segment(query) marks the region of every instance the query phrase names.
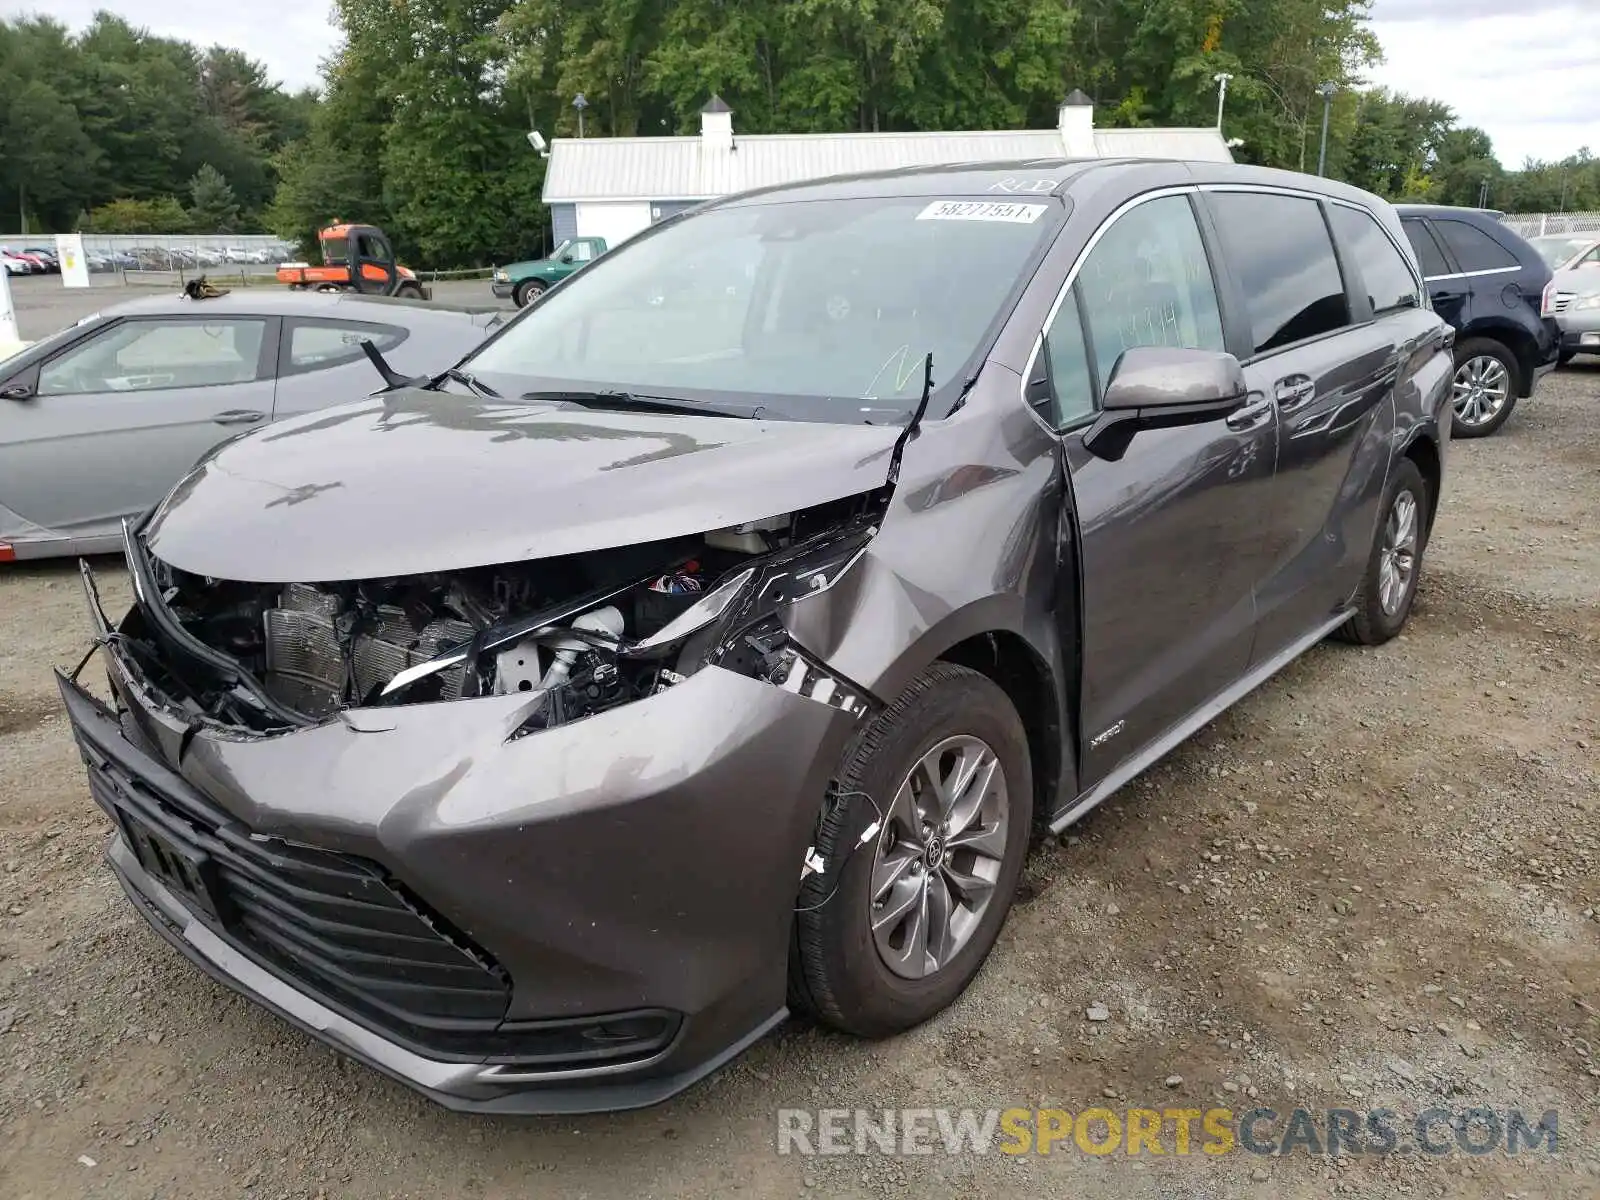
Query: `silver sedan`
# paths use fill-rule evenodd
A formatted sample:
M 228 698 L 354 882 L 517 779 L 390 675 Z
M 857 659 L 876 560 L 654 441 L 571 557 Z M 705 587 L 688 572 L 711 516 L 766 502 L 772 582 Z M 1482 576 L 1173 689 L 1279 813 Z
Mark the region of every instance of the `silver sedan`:
M 261 291 L 194 300 L 166 296 L 127 302 L 96 314 L 0 363 L 0 561 L 106 551 L 119 546 L 121 520 L 143 512 L 163 497 L 203 453 L 235 434 L 282 418 L 368 395 L 382 385 L 360 344 L 370 338 L 400 374 L 437 373 L 457 362 L 506 316 L 498 310 L 353 295 Z

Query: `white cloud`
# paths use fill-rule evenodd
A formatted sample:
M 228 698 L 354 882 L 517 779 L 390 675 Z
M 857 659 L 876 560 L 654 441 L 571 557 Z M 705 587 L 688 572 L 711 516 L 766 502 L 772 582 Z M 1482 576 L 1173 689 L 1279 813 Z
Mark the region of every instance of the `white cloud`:
M 1600 153 L 1600 34 L 1596 30 L 1593 0 L 1396 0 L 1374 0 L 1373 28 L 1385 50 L 1386 62 L 1370 74 L 1373 82 L 1410 95 L 1435 99 L 1451 105 L 1461 123 L 1482 128 L 1490 135 L 1502 164 L 1519 168 L 1525 159 L 1559 160 L 1586 146 Z

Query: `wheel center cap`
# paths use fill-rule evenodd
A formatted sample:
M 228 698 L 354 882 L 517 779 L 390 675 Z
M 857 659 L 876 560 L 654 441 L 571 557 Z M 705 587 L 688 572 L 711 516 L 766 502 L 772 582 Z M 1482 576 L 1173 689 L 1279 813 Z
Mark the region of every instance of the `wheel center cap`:
M 944 855 L 946 843 L 943 835 L 939 833 L 933 833 L 930 837 L 925 850 L 924 856 L 926 864 L 931 868 L 938 865 L 941 861 Z

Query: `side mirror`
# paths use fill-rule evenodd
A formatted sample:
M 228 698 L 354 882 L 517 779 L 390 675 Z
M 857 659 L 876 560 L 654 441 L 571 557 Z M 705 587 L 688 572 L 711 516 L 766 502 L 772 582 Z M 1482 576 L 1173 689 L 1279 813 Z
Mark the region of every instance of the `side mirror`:
M 1084 446 L 1097 456 L 1114 462 L 1122 458 L 1135 434 L 1142 429 L 1168 428 L 1205 423 L 1228 416 L 1244 404 L 1248 390 L 1241 365 L 1233 354 L 1185 348 L 1137 347 L 1126 350 L 1117 362 L 1104 395 L 1100 418 L 1083 434 Z
M 10 379 L 4 386 L 0 386 L 0 399 L 22 402 L 36 398 L 38 383 L 38 367 L 33 366 Z
M 570 251 L 561 256 L 560 261 L 564 264 L 571 264 L 574 260 L 574 256 Z

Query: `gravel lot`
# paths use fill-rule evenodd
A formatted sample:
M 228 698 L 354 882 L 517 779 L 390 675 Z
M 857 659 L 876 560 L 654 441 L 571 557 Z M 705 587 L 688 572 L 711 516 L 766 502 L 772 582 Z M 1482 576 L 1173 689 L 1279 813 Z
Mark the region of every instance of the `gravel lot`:
M 99 860 L 108 827 L 90 801 L 47 668 L 76 661 L 87 643 L 73 565 L 0 569 L 0 1194 L 20 1197 L 394 1197 L 926 1195 L 1596 1197 L 1600 1187 L 1600 805 L 1600 365 L 1592 360 L 1552 376 L 1495 438 L 1453 447 L 1445 500 L 1409 633 L 1380 650 L 1319 647 L 1064 837 L 1035 851 L 1020 904 L 988 966 L 962 1003 L 918 1032 L 875 1046 L 794 1024 L 688 1095 L 651 1111 L 606 1117 L 494 1121 L 451 1115 L 324 1048 L 203 978 L 142 925 Z M 1063 1147 L 1050 1156 L 781 1158 L 774 1150 L 777 1108 L 1040 1105 L 1320 1108 L 1559 1110 L 1557 1155 L 1096 1157 Z

